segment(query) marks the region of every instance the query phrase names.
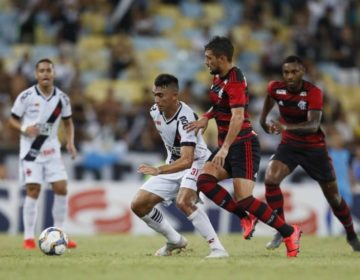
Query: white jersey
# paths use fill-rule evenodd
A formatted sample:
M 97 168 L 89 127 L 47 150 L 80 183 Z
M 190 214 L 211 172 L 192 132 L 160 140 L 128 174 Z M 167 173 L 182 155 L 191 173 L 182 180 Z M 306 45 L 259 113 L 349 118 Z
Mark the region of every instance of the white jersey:
M 60 158 L 60 143 L 58 139 L 58 130 L 61 118 L 68 118 L 72 116 L 70 100 L 68 96 L 58 88 L 54 87 L 52 95 L 48 96 L 43 95 L 37 85 L 34 85 L 19 94 L 11 110 L 12 116 L 21 120 L 22 125 L 26 126 L 37 125 L 40 130 L 40 135 L 36 137 L 29 137 L 21 134 L 20 143 L 20 158 L 23 159 L 38 162 L 43 162 L 53 158 Z
M 209 155 L 209 150 L 200 132 L 196 135 L 194 131 L 188 132 L 186 130 L 186 125 L 191 122 L 196 120 L 196 116 L 192 109 L 188 105 L 183 102 L 181 102 L 178 110 L 172 118 L 167 120 L 159 110 L 157 104 L 153 105 L 150 111 L 151 116 L 153 119 L 157 129 L 163 141 L 167 151 L 167 156 L 166 163 L 168 164 L 180 158 L 181 156 L 181 146 L 195 146 L 194 159 L 195 161 L 200 160 L 205 161 Z

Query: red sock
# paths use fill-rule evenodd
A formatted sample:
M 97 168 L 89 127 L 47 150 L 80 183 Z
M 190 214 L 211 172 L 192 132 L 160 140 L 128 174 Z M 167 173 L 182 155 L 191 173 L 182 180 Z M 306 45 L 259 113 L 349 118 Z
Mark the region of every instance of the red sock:
M 283 207 L 284 205 L 284 201 L 282 192 L 279 186 L 280 185 L 270 184 L 265 184 L 266 188 L 265 198 L 270 208 L 274 210 L 278 216 L 285 220 Z
M 254 215 L 263 222 L 276 229 L 280 232 L 283 237 L 289 237 L 293 232 L 293 227 L 285 223 L 283 219 L 276 214 L 268 205 L 257 199 L 251 196 L 242 200 L 237 203 L 243 209 Z
M 354 229 L 351 213 L 349 208 L 347 204 L 343 198 L 342 199 L 340 203 L 341 204 L 336 207 L 331 206 L 334 214 L 343 225 L 346 231 L 348 241 L 353 239 L 357 236 Z
M 217 178 L 211 175 L 207 174 L 201 174 L 198 179 L 197 184 L 198 189 L 202 192 L 211 200 L 219 206 L 224 209 L 236 215 L 240 218 L 246 217 L 247 213 L 243 209 L 238 207 L 238 206 L 228 191 L 224 188 L 217 184 L 218 180 Z

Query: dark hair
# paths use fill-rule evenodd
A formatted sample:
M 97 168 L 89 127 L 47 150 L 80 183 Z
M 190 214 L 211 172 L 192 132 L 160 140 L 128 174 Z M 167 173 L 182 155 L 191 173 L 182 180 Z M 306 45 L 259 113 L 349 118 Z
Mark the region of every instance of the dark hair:
M 46 62 L 52 65 L 53 67 L 54 65 L 54 63 L 48 58 L 45 58 L 41 59 L 37 62 L 35 68 L 36 66 L 36 70 L 37 69 L 40 63 Z
M 298 56 L 294 55 L 293 55 L 286 57 L 283 61 L 282 65 L 284 65 L 286 63 L 297 63 L 303 66 L 304 66 L 302 59 Z
M 211 50 L 216 57 L 218 57 L 221 55 L 225 55 L 229 62 L 231 62 L 234 53 L 234 49 L 233 45 L 229 39 L 225 37 L 217 36 L 209 41 L 205 46 L 205 50 Z
M 155 78 L 154 85 L 157 87 L 164 87 L 173 86 L 177 89 L 179 89 L 179 86 L 178 79 L 174 76 L 170 74 L 160 74 Z

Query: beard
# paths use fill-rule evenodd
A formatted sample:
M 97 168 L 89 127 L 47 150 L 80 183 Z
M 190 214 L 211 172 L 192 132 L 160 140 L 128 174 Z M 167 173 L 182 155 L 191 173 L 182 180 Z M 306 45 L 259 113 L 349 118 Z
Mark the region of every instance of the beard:
M 210 69 L 210 74 L 215 75 L 221 74 L 220 73 L 219 69 L 215 68 L 214 69 Z

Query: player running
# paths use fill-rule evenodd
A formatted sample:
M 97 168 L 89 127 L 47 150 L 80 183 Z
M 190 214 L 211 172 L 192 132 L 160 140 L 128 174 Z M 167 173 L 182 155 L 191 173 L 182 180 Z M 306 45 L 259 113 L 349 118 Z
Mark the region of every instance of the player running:
M 172 200 L 176 199 L 176 203 L 179 209 L 183 211 L 194 227 L 209 244 L 211 251 L 207 258 L 219 258 L 228 257 L 228 253 L 224 248 L 204 211 L 196 205 L 198 199 L 196 183 L 200 170 L 210 154 L 201 135 L 196 136 L 194 132 L 186 133 L 186 126 L 197 117 L 189 106 L 179 100 L 179 93 L 178 78 L 168 74 L 161 74 L 155 79 L 153 90 L 155 102 L 150 112 L 152 118 L 167 150 L 166 164 L 159 167 L 155 167 L 143 164 L 138 168 L 138 172 L 152 176 L 139 190 L 133 200 L 131 207 L 134 213 L 144 221 L 151 228 L 162 235 L 167 239 L 167 243 L 154 254 L 158 256 L 170 256 L 174 250 L 182 249 L 187 246 L 187 240 L 170 225 L 159 208 L 155 207 L 158 203 L 170 204 Z
M 320 127 L 323 105 L 323 92 L 313 84 L 303 79 L 305 69 L 302 60 L 296 56 L 288 56 L 282 64 L 283 81 L 273 81 L 268 84 L 268 94 L 265 99 L 260 121 L 263 128 L 267 133 L 282 134 L 281 142 L 268 165 L 265 176 L 266 198 L 269 205 L 281 218 L 285 219 L 283 210 L 284 200 L 280 186 L 283 179 L 287 176 L 299 165 L 306 171 L 308 175 L 318 182 L 334 214 L 343 225 L 346 232 L 347 241 L 354 251 L 360 252 L 360 243 L 355 232 L 351 215 L 348 205 L 339 193 L 332 163 L 329 157 L 325 141 L 325 136 Z M 281 117 L 280 121 L 267 120 L 268 114 L 277 102 Z M 283 237 L 277 233 L 272 240 L 266 245 L 266 249 L 275 249 L 281 245 Z
M 218 138 L 219 146 L 205 165 L 197 183 L 198 188 L 210 199 L 220 206 L 231 212 L 245 210 L 278 231 L 284 239 L 287 249 L 287 257 L 296 257 L 299 251 L 299 243 L 301 231 L 299 226 L 286 224 L 269 206 L 257 199 L 252 195 L 260 160 L 260 148 L 256 133 L 253 131 L 247 109 L 249 102 L 246 79 L 241 70 L 232 64 L 232 59 L 234 51 L 234 47 L 228 38 L 216 36 L 205 47 L 205 63 L 213 77 L 213 81 L 210 91 L 210 99 L 213 105 L 209 111 L 199 120 L 189 124 L 188 131 L 206 129 L 209 119 L 215 118 L 218 129 Z M 236 204 L 229 193 L 217 183 L 227 178 L 232 178 Z M 234 204 L 231 209 L 227 206 Z

